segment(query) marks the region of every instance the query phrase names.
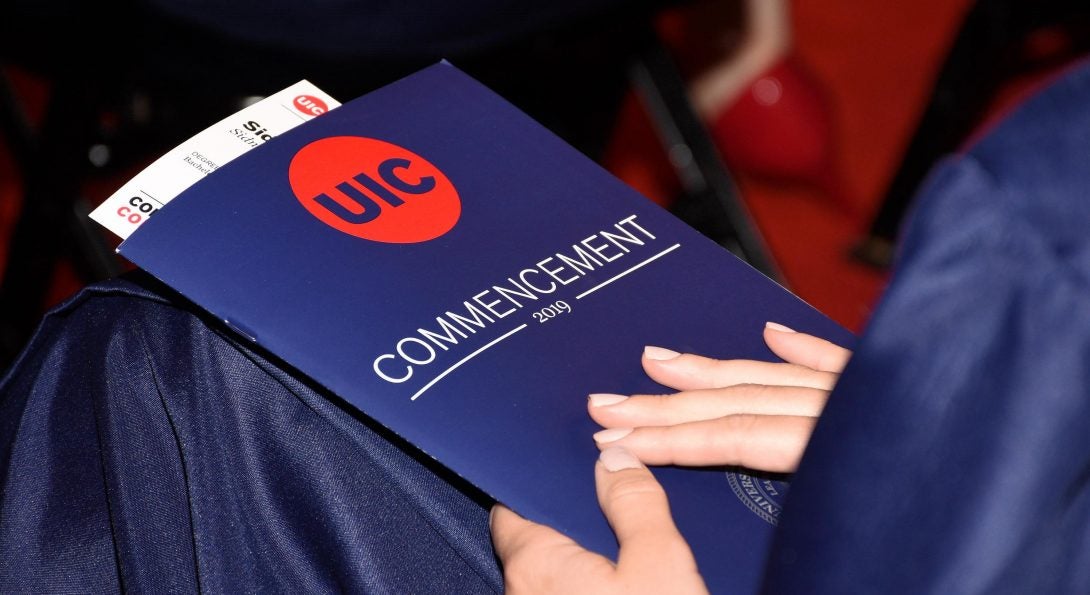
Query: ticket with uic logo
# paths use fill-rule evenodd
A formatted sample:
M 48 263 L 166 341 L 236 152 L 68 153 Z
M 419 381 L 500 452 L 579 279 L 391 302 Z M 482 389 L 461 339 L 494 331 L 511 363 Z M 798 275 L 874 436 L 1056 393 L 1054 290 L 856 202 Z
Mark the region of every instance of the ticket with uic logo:
M 195 135 L 158 159 L 126 183 L 90 214 L 91 218 L 124 240 L 157 211 L 196 182 L 230 161 L 271 139 L 340 105 L 337 101 L 309 82 L 304 80 L 248 106 Z

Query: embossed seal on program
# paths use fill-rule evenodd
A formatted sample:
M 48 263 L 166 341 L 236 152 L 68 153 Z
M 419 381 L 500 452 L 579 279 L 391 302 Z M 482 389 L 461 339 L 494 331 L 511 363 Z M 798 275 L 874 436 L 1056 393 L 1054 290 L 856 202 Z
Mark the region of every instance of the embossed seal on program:
M 783 507 L 783 502 L 788 486 L 786 482 L 750 475 L 740 471 L 730 471 L 725 474 L 733 492 L 751 511 L 770 524 L 776 526 Z

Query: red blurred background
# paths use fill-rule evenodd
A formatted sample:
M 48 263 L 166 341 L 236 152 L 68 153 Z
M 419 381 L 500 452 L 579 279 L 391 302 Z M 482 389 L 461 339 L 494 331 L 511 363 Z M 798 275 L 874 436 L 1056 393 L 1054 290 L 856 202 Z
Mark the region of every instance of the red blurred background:
M 753 173 L 742 166 L 732 171 L 757 227 L 762 232 L 789 289 L 837 321 L 856 331 L 863 327 L 884 285 L 888 271 L 853 260 L 850 252 L 864 234 L 931 93 L 932 85 L 962 20 L 972 3 L 967 0 L 918 0 L 911 2 L 876 2 L 861 0 L 798 0 L 790 4 L 795 57 L 807 66 L 820 93 L 827 99 L 829 169 L 835 170 L 837 197 L 820 184 L 801 183 Z M 673 184 L 669 165 L 636 98 L 630 96 L 623 108 L 603 164 L 653 200 L 669 205 Z M 6 260 L 7 239 L 21 207 L 22 185 L 9 148 L 0 142 L 0 268 Z M 50 90 L 50 82 L 13 66 L 3 67 L 32 124 L 40 121 Z M 54 281 L 43 309 L 69 296 L 83 284 L 63 261 L 53 274 Z M 89 180 L 82 192 L 92 204 L 104 198 L 139 167 L 110 178 Z M 998 113 L 1033 82 L 1024 78 L 1011 81 L 989 112 Z M 680 60 L 692 48 L 676 47 Z

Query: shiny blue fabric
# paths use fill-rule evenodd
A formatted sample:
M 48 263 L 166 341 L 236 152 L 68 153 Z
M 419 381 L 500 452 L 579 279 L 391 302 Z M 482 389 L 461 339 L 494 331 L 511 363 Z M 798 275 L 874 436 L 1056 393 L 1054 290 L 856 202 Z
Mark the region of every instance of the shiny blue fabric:
M 489 593 L 503 590 L 488 538 L 487 502 L 406 447 L 261 354 L 216 331 L 176 297 L 150 283 L 118 280 L 90 288 L 48 317 L 0 389 L 0 593 L 111 592 L 248 592 Z
M 769 593 L 1090 593 L 1090 67 L 1082 62 L 1018 109 L 963 155 L 949 158 L 931 174 L 903 240 L 896 272 L 831 399 L 793 482 L 765 576 Z

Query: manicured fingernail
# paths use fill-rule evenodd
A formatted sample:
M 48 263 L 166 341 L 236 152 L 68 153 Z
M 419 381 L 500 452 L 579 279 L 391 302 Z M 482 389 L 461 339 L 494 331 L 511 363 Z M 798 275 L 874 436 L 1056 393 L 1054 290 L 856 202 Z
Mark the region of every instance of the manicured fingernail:
M 624 448 L 619 446 L 614 446 L 601 451 L 599 459 L 608 471 L 614 472 L 626 469 L 633 469 L 642 467 L 642 464 L 637 457 Z
M 631 428 L 612 428 L 599 431 L 593 435 L 593 438 L 597 443 L 602 444 L 613 442 L 625 437 L 634 430 Z
M 765 324 L 766 328 L 777 331 L 782 332 L 791 333 L 795 333 L 796 331 L 788 327 L 778 323 L 772 322 L 766 322 Z
M 643 356 L 649 359 L 659 361 L 669 360 L 677 357 L 681 354 L 669 349 L 653 346 L 645 346 Z
M 623 395 L 604 393 L 597 393 L 595 394 L 590 394 L 588 397 L 589 402 L 592 407 L 599 407 L 617 404 L 624 401 L 629 398 Z

